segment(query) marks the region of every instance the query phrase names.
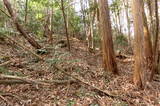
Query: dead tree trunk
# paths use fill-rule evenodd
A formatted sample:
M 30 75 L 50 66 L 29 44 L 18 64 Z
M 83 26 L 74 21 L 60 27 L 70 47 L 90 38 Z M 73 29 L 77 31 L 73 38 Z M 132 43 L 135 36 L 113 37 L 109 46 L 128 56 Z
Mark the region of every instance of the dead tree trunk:
M 35 39 L 30 36 L 28 35 L 27 34 L 24 30 L 22 26 L 18 23 L 18 20 L 14 12 L 13 11 L 13 10 L 10 3 L 9 4 L 8 0 L 3 0 L 4 4 L 6 7 L 9 13 L 10 14 L 13 21 L 17 29 L 22 35 L 25 39 L 26 37 L 26 39 L 34 48 L 39 49 L 42 47 L 34 40 Z

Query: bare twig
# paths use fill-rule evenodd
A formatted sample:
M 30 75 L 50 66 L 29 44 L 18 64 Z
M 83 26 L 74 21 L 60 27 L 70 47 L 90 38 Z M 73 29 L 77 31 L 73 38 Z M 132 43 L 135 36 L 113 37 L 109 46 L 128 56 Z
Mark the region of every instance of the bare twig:
M 0 95 L 1 95 L 5 97 L 6 96 L 13 97 L 22 102 L 22 98 L 15 94 L 11 93 L 5 93 L 4 92 L 0 93 Z
M 5 101 L 8 105 L 12 106 L 12 103 L 10 102 L 5 98 L 1 95 L 0 94 L 0 98 Z
M 10 18 L 12 17 L 5 12 L 5 11 L 0 8 L 0 11 Z

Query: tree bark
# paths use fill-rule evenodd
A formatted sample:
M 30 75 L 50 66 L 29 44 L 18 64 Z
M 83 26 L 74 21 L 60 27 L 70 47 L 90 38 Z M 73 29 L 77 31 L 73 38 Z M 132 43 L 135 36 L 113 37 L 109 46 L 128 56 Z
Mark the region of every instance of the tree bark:
M 101 36 L 102 40 L 102 49 L 103 55 L 104 69 L 111 72 L 115 74 L 119 74 L 118 73 L 117 65 L 115 61 L 115 56 L 113 46 L 112 36 L 111 25 L 109 13 L 108 1 L 106 0 L 99 0 L 99 4 L 100 20 L 100 31 L 102 38 Z
M 89 13 L 89 18 L 88 16 L 89 21 L 88 32 L 87 36 L 88 38 L 87 37 L 88 43 L 88 49 L 90 50 L 94 49 L 94 37 L 93 39 L 94 35 L 94 31 L 93 27 L 95 19 L 96 11 L 95 9 L 92 13 L 92 11 L 90 12 Z M 91 7 L 91 5 L 93 4 L 89 3 L 90 7 Z
M 147 19 L 144 8 L 144 4 L 143 2 L 142 4 L 142 9 L 143 23 L 144 38 L 144 48 L 145 52 L 144 50 L 145 54 L 145 58 L 147 65 L 147 67 L 151 72 L 152 68 L 153 63 L 152 62 L 153 60 L 152 53 L 153 55 L 152 51 L 152 47 L 151 38 L 148 26 Z M 142 0 L 142 2 L 144 1 Z
M 130 1 L 127 0 L 122 1 L 124 2 L 125 12 L 127 20 L 127 24 L 128 32 L 128 42 L 131 47 L 131 36 L 130 25 L 129 12 L 129 3 L 128 2 Z
M 54 32 L 53 25 L 54 27 L 53 23 L 54 11 L 53 6 L 52 6 L 51 19 L 51 29 L 49 41 L 52 45 L 53 43 L 53 36 L 52 36 Z
M 63 0 L 61 0 L 61 8 L 63 15 L 64 22 L 65 26 L 66 35 L 67 39 L 67 45 L 70 52 L 71 49 L 70 44 L 68 31 L 66 17 L 64 8 L 64 4 Z
M 87 30 L 86 23 L 86 16 L 85 9 L 85 5 L 83 0 L 80 0 L 81 10 L 82 16 L 83 20 L 82 18 L 83 22 L 83 27 L 84 25 L 83 29 L 85 36 L 87 35 L 87 31 L 85 30 Z
M 158 0 L 154 0 L 155 2 L 155 10 L 156 24 L 155 37 L 153 44 L 153 62 L 154 66 L 152 72 L 150 80 L 152 80 L 155 73 L 158 72 L 158 57 L 159 59 L 158 51 L 159 47 L 158 49 L 159 40 L 158 42 L 159 34 L 159 23 L 158 10 Z
M 28 0 L 26 0 L 25 9 L 25 23 L 27 23 L 28 10 Z
M 152 50 L 151 41 L 148 28 L 147 21 L 144 11 L 144 7 L 143 0 L 132 0 L 133 2 L 132 7 L 134 23 L 134 27 L 135 41 L 134 49 L 135 55 L 135 68 L 133 78 L 134 83 L 139 87 L 144 88 L 149 80 L 149 78 L 151 74 L 151 70 L 150 65 L 152 66 L 152 59 L 150 61 L 150 58 L 152 58 Z M 149 58 L 149 62 L 148 60 Z
M 17 29 L 22 35 L 25 39 L 26 37 L 26 39 L 34 48 L 39 49 L 42 47 L 34 40 L 35 39 L 30 36 L 28 35 L 27 34 L 24 30 L 22 26 L 18 23 L 18 20 L 14 12 L 13 11 L 13 10 L 10 3 L 9 4 L 8 0 L 3 0 L 4 4 L 6 7 L 9 13 L 10 14 L 13 21 Z

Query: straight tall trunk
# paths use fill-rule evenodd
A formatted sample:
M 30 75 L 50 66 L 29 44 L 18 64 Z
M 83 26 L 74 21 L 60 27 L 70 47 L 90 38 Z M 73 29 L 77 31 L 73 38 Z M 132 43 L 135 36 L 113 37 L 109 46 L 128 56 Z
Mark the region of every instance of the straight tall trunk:
M 54 31 L 53 27 L 54 25 L 53 24 L 54 12 L 53 5 L 52 7 L 51 10 L 52 8 L 51 13 L 51 21 L 50 19 L 51 23 L 51 29 L 50 34 L 49 41 L 52 45 L 53 41 L 53 36 L 52 36 Z
M 128 34 L 128 42 L 131 47 L 131 37 L 130 24 L 129 11 L 129 3 L 128 2 L 130 1 L 127 0 L 122 1 L 124 2 L 125 12 L 127 20 L 127 24 Z
M 106 0 L 99 0 L 99 4 L 100 20 L 100 31 L 102 38 L 101 36 L 102 40 L 102 49 L 103 55 L 104 69 L 107 71 L 111 72 L 115 74 L 119 74 L 118 73 L 117 65 L 115 61 L 115 56 L 113 47 L 112 34 L 111 23 L 109 13 L 108 1 Z
M 158 66 L 159 62 L 158 64 L 159 59 L 159 55 L 158 51 L 159 47 L 158 48 L 159 40 L 158 42 L 159 34 L 159 23 L 158 10 L 158 0 L 154 0 L 155 2 L 155 10 L 156 24 L 155 37 L 153 44 L 153 63 L 154 65 L 152 73 L 150 80 L 152 80 L 154 75 L 154 74 L 158 72 Z
M 152 48 L 150 34 L 148 29 L 147 20 L 146 16 L 145 16 L 143 0 L 131 0 L 133 1 L 132 8 L 134 21 L 134 25 L 135 43 L 134 47 L 135 61 L 135 67 L 133 79 L 134 82 L 137 86 L 142 88 L 145 87 L 147 82 L 148 82 L 151 75 L 152 69 Z
M 27 23 L 27 19 L 28 11 L 28 0 L 26 0 L 25 9 L 25 23 Z
M 144 49 L 146 61 L 148 65 L 148 68 L 151 69 L 152 65 L 152 59 L 153 61 L 152 56 L 152 47 L 151 38 L 148 26 L 147 22 L 147 18 L 144 10 L 144 2 L 142 5 L 142 10 L 143 24 L 144 38 Z M 143 3 L 143 0 L 142 1 Z
M 70 44 L 68 31 L 66 18 L 64 6 L 64 2 L 65 1 L 61 0 L 61 8 L 63 16 L 65 27 L 66 34 L 67 40 L 67 45 L 70 52 L 71 49 Z
M 86 32 L 87 32 L 86 29 L 86 16 L 85 9 L 85 5 L 83 0 L 80 0 L 81 9 L 83 22 L 83 27 L 84 25 L 83 30 L 85 34 L 85 37 L 87 35 Z

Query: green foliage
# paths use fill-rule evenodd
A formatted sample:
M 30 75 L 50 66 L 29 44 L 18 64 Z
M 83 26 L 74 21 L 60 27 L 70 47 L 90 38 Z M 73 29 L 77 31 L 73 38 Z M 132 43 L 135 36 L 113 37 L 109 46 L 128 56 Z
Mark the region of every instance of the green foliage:
M 123 35 L 120 35 L 116 36 L 115 44 L 121 46 L 119 47 L 124 47 L 128 46 L 128 42 L 126 37 Z
M 0 73 L 5 73 L 7 70 L 5 67 L 0 67 Z
M 53 7 L 53 20 L 51 24 L 53 24 L 53 31 L 58 34 L 65 33 L 64 26 L 64 22 L 62 14 L 61 5 L 61 1 L 59 0 L 28 0 L 27 23 L 24 23 L 24 20 L 26 12 L 25 10 L 26 8 L 26 0 L 17 0 L 13 1 L 10 1 L 10 2 L 12 6 L 13 7 L 13 3 L 15 7 L 14 8 L 16 8 L 16 12 L 18 13 L 18 19 L 20 23 L 20 24 L 24 25 L 25 29 L 30 32 L 31 32 L 35 35 L 36 35 L 40 38 L 44 37 L 43 36 L 45 27 L 44 26 L 46 22 L 45 20 L 47 15 L 46 10 L 48 9 L 50 12 Z M 72 0 L 66 1 L 64 0 L 65 13 L 66 13 L 68 20 L 69 29 L 69 33 L 74 34 L 78 33 L 82 31 L 82 21 L 80 16 L 78 16 L 74 9 L 73 2 Z M 0 27 L 4 28 L 4 26 L 8 20 L 7 16 L 4 14 L 0 14 Z M 0 33 L 6 34 L 7 31 L 0 29 L 1 30 Z M 3 3 L 4 2 L 0 1 L 0 7 L 3 7 L 4 7 Z M 6 10 L 7 9 L 3 8 L 2 9 L 6 11 Z M 94 8 L 95 6 L 91 7 Z
M 54 13 L 54 18 L 53 22 L 54 26 L 57 26 L 55 27 L 54 27 L 54 31 L 58 33 L 61 32 L 62 32 L 63 26 L 64 28 L 64 23 L 61 10 L 56 10 Z
M 75 103 L 75 101 L 71 100 L 66 101 L 68 102 L 67 105 L 68 106 L 73 106 Z
M 128 43 L 127 37 L 124 35 L 123 34 L 115 36 L 114 44 L 114 48 L 117 52 L 117 50 L 122 52 L 125 53 L 128 51 L 129 44 Z
M 70 23 L 72 32 L 77 33 L 81 31 L 82 25 L 81 23 L 80 25 L 81 19 L 80 17 L 75 15 L 75 14 L 70 15 L 73 17 L 70 17 L 70 21 L 71 19 Z
M 113 13 L 120 14 L 120 10 L 122 9 L 121 4 L 122 6 L 121 0 L 114 0 L 110 6 L 110 9 Z

